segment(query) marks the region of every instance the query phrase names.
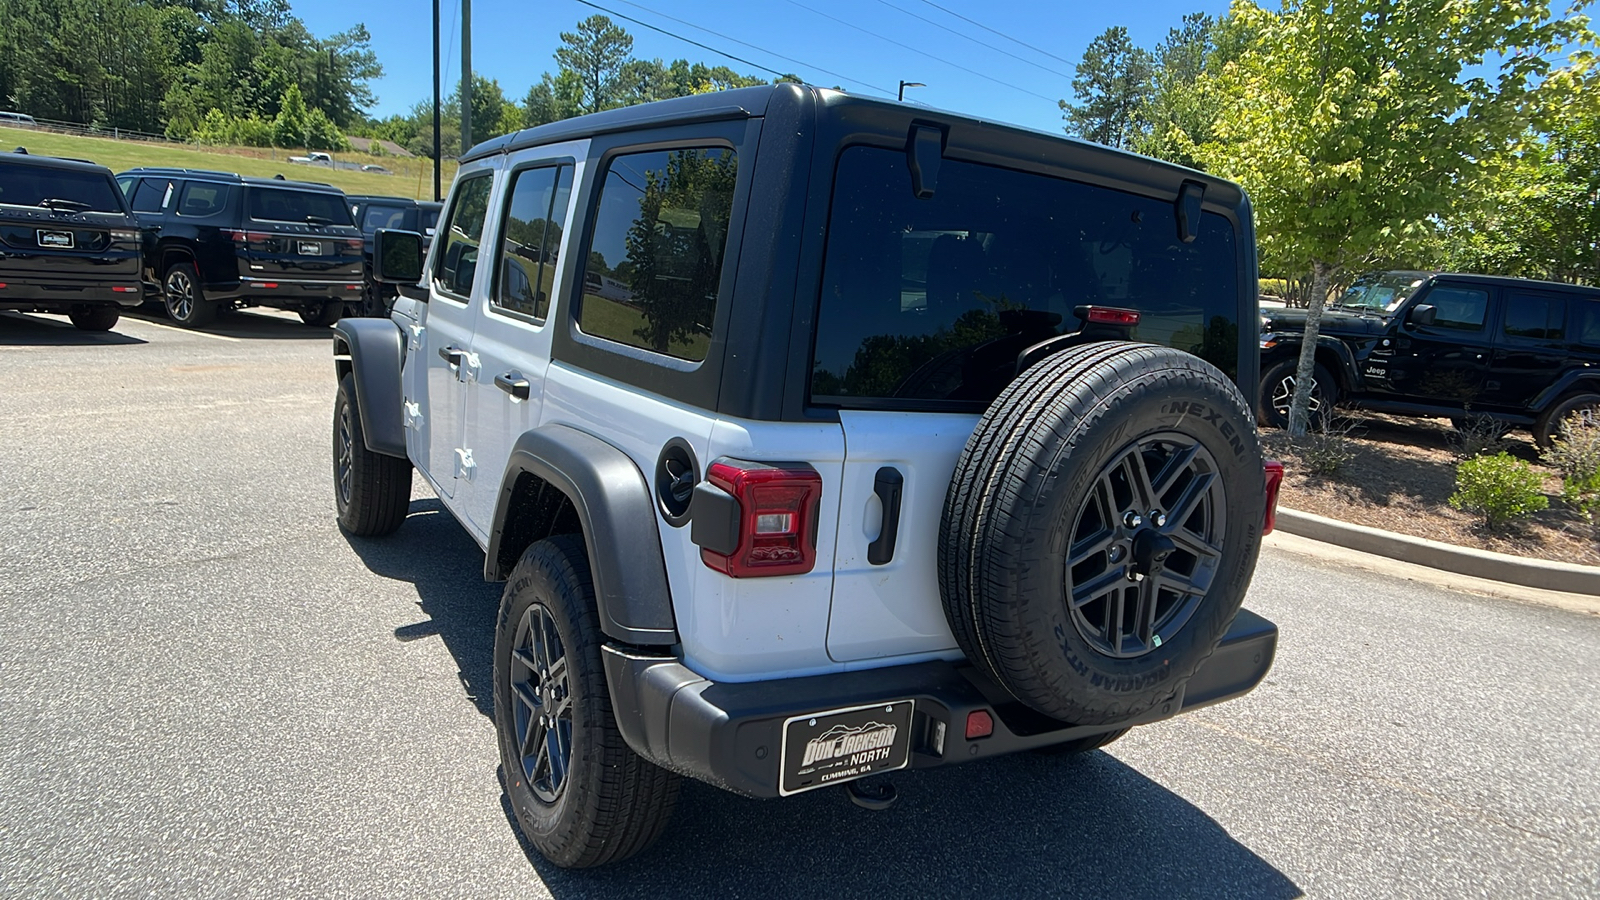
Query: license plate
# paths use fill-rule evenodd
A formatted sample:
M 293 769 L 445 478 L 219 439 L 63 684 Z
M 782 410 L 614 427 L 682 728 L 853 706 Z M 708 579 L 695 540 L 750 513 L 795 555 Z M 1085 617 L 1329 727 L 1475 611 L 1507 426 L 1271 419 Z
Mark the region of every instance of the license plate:
M 909 762 L 914 704 L 910 699 L 841 709 L 794 717 L 785 721 L 780 772 L 779 794 L 785 796 L 906 767 Z
M 324 255 L 323 243 L 316 241 L 299 241 L 297 244 L 297 251 L 299 255 L 312 256 L 317 256 Z
M 42 247 L 68 249 L 74 248 L 75 244 L 74 235 L 70 232 L 62 232 L 38 230 L 37 235 L 38 244 Z

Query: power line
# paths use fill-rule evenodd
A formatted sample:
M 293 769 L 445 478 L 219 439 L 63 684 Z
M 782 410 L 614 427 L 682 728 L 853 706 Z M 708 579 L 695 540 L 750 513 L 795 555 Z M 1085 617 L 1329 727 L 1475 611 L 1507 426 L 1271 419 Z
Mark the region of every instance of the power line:
M 715 31 L 693 23 L 644 6 L 631 0 L 615 0 L 630 6 L 645 10 L 666 19 L 758 51 L 805 68 L 833 76 L 842 80 L 863 86 L 882 93 L 887 96 L 895 94 L 894 91 L 817 66 Z
M 944 24 L 895 5 L 885 0 L 876 0 L 881 4 L 890 8 L 917 19 L 993 51 L 1007 56 L 1051 74 L 1070 80 L 1073 76 L 1048 67 L 1001 48 L 977 39 L 969 34 L 952 28 Z
M 1057 102 L 1057 98 L 1048 97 L 1028 89 L 1001 80 L 945 59 L 932 55 L 923 50 L 875 33 L 852 23 L 800 3 L 795 0 L 787 0 L 790 4 L 853 29 L 968 73 L 1003 86 L 1052 103 Z
M 576 2 L 624 20 L 649 29 L 727 58 L 772 74 L 783 79 L 787 74 L 742 58 L 694 40 L 674 33 L 640 20 L 614 11 L 587 0 L 576 0 Z
M 1005 39 L 1068 65 L 1076 65 L 1074 62 L 1055 55 L 974 20 L 929 0 L 920 0 L 924 3 Z

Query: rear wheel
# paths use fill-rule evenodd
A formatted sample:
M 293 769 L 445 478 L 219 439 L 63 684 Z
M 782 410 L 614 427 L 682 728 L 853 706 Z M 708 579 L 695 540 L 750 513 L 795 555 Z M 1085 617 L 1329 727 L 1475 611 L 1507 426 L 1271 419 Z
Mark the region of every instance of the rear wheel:
M 563 534 L 530 545 L 511 574 L 501 602 L 494 648 L 495 716 L 505 787 L 522 832 L 547 859 L 562 867 L 592 867 L 628 858 L 652 844 L 666 827 L 676 803 L 681 777 L 642 759 L 627 746 L 615 722 L 600 654 L 600 629 L 587 555 L 580 539 Z
M 1289 358 L 1269 366 L 1262 376 L 1257 414 L 1258 421 L 1262 424 L 1281 429 L 1288 429 L 1290 408 L 1297 380 L 1298 358 Z M 1322 364 L 1315 364 L 1309 409 L 1310 422 L 1315 426 L 1326 422 L 1338 400 L 1338 386 L 1332 374 Z
M 192 263 L 185 261 L 175 263 L 168 267 L 163 279 L 163 305 L 168 316 L 174 323 L 187 328 L 197 328 L 209 323 L 215 317 L 216 305 L 206 300 L 200 287 L 197 271 Z
M 1555 402 L 1535 423 L 1533 434 L 1538 447 L 1547 447 L 1559 436 L 1561 423 L 1568 419 L 1575 419 L 1582 424 L 1590 426 L 1600 426 L 1600 394 L 1584 392 L 1568 395 Z
M 119 320 L 120 314 L 117 309 L 109 307 L 81 307 L 69 311 L 68 316 L 73 325 L 81 330 L 90 331 L 106 331 L 114 327 Z
M 962 452 L 947 497 L 940 528 L 940 589 L 951 630 L 969 660 L 1015 697 L 1045 715 L 1077 724 L 1113 724 L 1171 703 L 1225 632 L 1242 602 L 1259 548 L 1264 502 L 1263 463 L 1246 401 L 1226 375 L 1194 356 L 1167 348 L 1106 341 L 1064 350 L 1026 371 L 990 406 Z
M 344 304 L 339 301 L 328 300 L 306 306 L 297 311 L 303 323 L 315 327 L 328 327 L 334 324 L 342 317 L 344 310 Z

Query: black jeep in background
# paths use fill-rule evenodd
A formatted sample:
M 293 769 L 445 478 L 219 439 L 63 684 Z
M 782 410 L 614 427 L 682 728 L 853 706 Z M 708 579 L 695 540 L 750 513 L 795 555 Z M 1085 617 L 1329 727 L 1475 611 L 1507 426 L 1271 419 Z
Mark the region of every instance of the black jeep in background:
M 349 203 L 343 192 L 328 185 L 200 170 L 141 167 L 116 176 L 145 232 L 145 260 L 153 280 L 160 285 L 167 316 L 180 325 L 197 328 L 209 322 L 220 307 L 264 306 L 296 311 L 307 324 L 326 326 L 337 320 L 349 305 L 362 303 L 362 236 L 353 224 Z
M 80 330 L 103 331 L 114 327 L 123 308 L 135 308 L 143 302 L 138 222 L 130 214 L 109 169 L 89 162 L 30 155 L 20 150 L 0 155 L 0 309 L 27 312 L 65 313 Z
M 1600 288 L 1501 277 L 1407 272 L 1376 273 L 1359 279 L 1347 294 L 1324 311 L 1317 348 L 1313 403 L 1314 415 L 1323 416 L 1335 405 L 1406 415 L 1460 419 L 1469 414 L 1490 415 L 1507 427 L 1528 427 L 1539 445 L 1548 444 L 1564 417 L 1600 410 Z M 1306 317 L 1302 310 L 1262 309 L 1260 338 L 1262 379 L 1258 397 L 1258 417 L 1265 425 L 1285 426 Z
M 395 229 L 418 233 L 423 236 L 424 252 L 431 241 L 442 209 L 443 203 L 389 196 L 352 195 L 348 197 L 354 222 L 364 235 L 363 254 L 366 275 L 360 308 L 352 311 L 364 316 L 387 316 L 397 295 L 393 286 L 381 283 L 372 278 L 373 237 L 378 229 Z

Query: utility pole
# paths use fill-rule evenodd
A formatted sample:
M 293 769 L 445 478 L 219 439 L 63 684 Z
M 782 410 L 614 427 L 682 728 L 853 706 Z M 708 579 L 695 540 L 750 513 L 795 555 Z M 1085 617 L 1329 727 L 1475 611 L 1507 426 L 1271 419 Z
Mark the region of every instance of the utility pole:
M 441 71 L 441 23 L 440 0 L 433 0 L 433 181 L 434 202 L 442 201 L 440 164 L 441 150 L 440 112 L 441 100 L 440 93 Z
M 462 26 L 462 77 L 460 94 L 461 98 L 461 127 L 462 153 L 465 154 L 472 146 L 471 118 L 470 114 L 472 87 L 471 46 L 471 0 L 461 0 Z

